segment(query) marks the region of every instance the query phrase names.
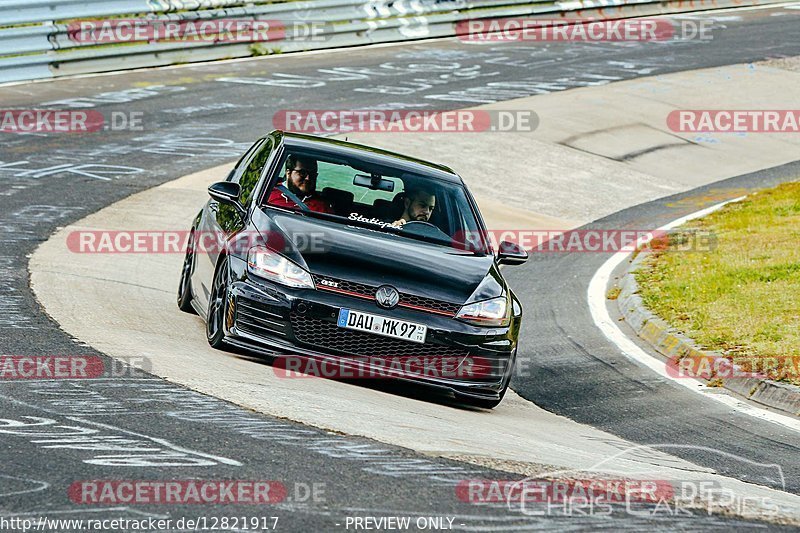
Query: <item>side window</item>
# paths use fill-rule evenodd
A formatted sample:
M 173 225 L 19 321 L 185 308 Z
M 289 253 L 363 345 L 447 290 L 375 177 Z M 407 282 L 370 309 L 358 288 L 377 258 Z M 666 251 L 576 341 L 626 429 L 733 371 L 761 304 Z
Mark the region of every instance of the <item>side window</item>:
M 252 145 L 238 161 L 226 179 L 228 181 L 238 183 L 242 173 L 252 155 L 266 140 L 264 139 L 260 139 Z
M 272 150 L 273 144 L 271 139 L 265 139 L 263 143 L 256 149 L 253 155 L 242 170 L 239 176 L 238 181 L 241 187 L 241 193 L 240 200 L 243 205 L 247 205 L 251 199 L 253 191 L 259 180 L 262 172 L 271 154 Z
M 255 144 L 242 159 L 230 177 L 230 182 L 239 183 L 241 189 L 240 200 L 243 205 L 247 206 L 251 198 L 253 191 L 259 180 L 262 171 L 272 151 L 273 142 L 269 139 L 265 139 Z M 222 204 L 218 206 L 217 221 L 221 228 L 228 234 L 241 228 L 241 219 L 233 206 Z

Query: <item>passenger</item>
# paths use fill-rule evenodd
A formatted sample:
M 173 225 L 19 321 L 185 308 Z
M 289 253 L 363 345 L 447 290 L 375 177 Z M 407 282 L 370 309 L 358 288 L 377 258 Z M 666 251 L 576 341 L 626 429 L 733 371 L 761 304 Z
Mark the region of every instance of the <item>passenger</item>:
M 291 154 L 287 157 L 285 180 L 281 180 L 271 191 L 268 202 L 270 205 L 292 209 L 302 208 L 296 200 L 300 201 L 312 211 L 334 214 L 331 204 L 315 191 L 318 173 L 317 160 Z
M 393 226 L 400 227 L 409 222 L 417 221 L 428 222 L 430 219 L 436 204 L 436 197 L 431 191 L 423 188 L 413 188 L 406 191 L 404 201 L 404 210 L 400 218 L 392 223 Z

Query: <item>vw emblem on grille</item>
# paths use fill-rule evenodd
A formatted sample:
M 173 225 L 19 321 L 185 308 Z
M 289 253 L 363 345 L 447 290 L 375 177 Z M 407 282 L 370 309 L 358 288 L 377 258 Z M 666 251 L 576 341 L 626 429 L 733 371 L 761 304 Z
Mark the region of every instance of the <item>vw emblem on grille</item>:
M 399 293 L 394 287 L 387 285 L 383 285 L 376 290 L 375 297 L 377 304 L 381 307 L 389 309 L 394 308 L 399 302 Z

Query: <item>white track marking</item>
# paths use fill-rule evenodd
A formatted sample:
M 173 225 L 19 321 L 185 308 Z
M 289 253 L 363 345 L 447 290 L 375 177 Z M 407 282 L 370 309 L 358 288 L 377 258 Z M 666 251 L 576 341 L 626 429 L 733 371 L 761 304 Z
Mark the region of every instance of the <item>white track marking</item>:
M 10 496 L 42 491 L 50 487 L 49 482 L 19 477 L 0 474 L 0 478 L 22 481 L 38 485 L 37 487 L 25 489 L 17 491 L 7 492 L 0 492 L 0 497 L 6 498 Z
M 98 427 L 134 436 L 151 441 L 173 450 L 190 455 L 202 457 L 219 462 L 221 464 L 232 466 L 243 466 L 243 464 L 236 460 L 197 451 L 173 444 L 165 439 L 151 436 L 139 433 L 115 426 L 79 417 L 67 416 L 66 419 L 84 424 Z
M 0 88 L 50 82 L 61 80 L 80 79 L 116 76 L 136 72 L 174 70 L 213 65 L 222 65 L 236 63 L 256 61 L 267 61 L 290 56 L 303 56 L 329 54 L 346 53 L 352 54 L 354 48 L 358 50 L 406 46 L 417 44 L 423 44 L 448 41 L 457 38 L 454 36 L 425 39 L 417 39 L 406 41 L 401 41 L 360 45 L 355 47 L 333 48 L 292 52 L 281 54 L 272 54 L 265 56 L 250 56 L 237 58 L 213 60 L 158 66 L 128 69 L 106 72 L 78 74 L 30 80 L 23 80 L 0 83 Z
M 589 307 L 593 320 L 609 341 L 616 345 L 625 356 L 638 363 L 647 367 L 665 379 L 669 380 L 705 397 L 726 405 L 734 411 L 781 425 L 796 431 L 800 431 L 800 420 L 792 417 L 756 407 L 716 388 L 708 388 L 704 381 L 691 378 L 676 378 L 668 374 L 664 360 L 647 353 L 629 338 L 617 325 L 616 321 L 611 318 L 606 307 L 606 291 L 612 272 L 632 254 L 630 252 L 622 251 L 616 253 L 603 264 L 590 281 L 587 294 Z M 675 228 L 691 220 L 705 216 L 732 202 L 741 201 L 744 197 L 720 203 L 675 220 L 658 229 L 665 231 Z M 636 243 L 640 246 L 647 243 L 651 238 L 645 238 Z

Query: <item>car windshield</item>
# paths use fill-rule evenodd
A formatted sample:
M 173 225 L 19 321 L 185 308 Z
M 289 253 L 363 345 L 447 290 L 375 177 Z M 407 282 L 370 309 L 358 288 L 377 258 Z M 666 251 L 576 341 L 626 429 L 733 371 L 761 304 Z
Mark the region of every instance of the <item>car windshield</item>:
M 262 205 L 295 211 L 299 213 L 366 227 L 403 237 L 418 239 L 483 254 L 483 240 L 479 238 L 479 226 L 463 186 L 437 178 L 390 167 L 385 164 L 325 152 L 292 150 L 285 154 Z

